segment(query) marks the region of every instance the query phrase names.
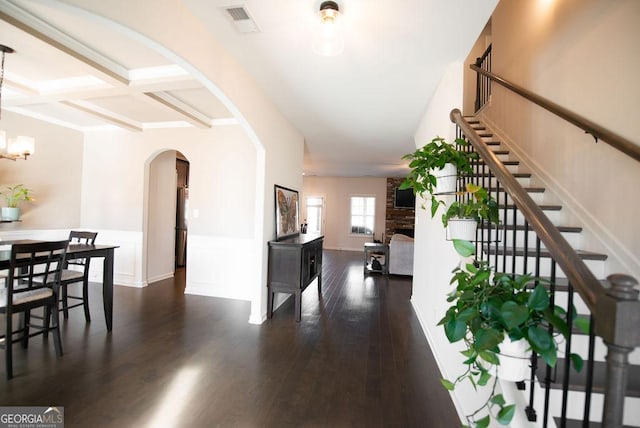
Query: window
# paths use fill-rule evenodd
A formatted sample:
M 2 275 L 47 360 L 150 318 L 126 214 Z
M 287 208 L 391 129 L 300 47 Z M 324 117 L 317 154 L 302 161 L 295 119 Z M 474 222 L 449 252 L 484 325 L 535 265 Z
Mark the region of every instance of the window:
M 322 197 L 306 197 L 306 213 L 307 233 L 316 234 L 322 234 L 323 214 L 323 209 L 324 201 Z
M 374 233 L 375 213 L 375 197 L 359 196 L 353 196 L 351 199 L 351 233 L 356 234 L 371 235 Z

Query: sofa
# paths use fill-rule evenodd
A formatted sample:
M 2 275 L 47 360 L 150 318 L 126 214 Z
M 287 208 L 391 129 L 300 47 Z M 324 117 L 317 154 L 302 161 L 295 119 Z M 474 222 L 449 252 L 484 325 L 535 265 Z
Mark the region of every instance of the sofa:
M 402 233 L 394 233 L 391 238 L 389 246 L 389 273 L 399 275 L 413 275 L 414 243 L 414 238 Z

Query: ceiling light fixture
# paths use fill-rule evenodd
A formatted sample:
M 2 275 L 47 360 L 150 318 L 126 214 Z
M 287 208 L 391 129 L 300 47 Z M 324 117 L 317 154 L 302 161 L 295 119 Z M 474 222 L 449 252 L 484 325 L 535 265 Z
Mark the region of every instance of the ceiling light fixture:
M 341 15 L 338 3 L 334 1 L 323 1 L 320 6 L 319 12 L 320 16 L 320 28 L 318 29 L 314 38 L 313 47 L 314 52 L 320 55 L 327 56 L 332 56 L 339 55 L 344 50 L 344 42 L 342 34 L 341 21 Z
M 32 137 L 24 136 L 20 136 L 7 140 L 5 131 L 0 129 L 0 158 L 3 159 L 16 160 L 22 158 L 26 160 L 28 156 L 34 153 L 35 149 L 35 142 Z M 0 50 L 2 54 L 0 70 L 0 120 L 1 118 L 1 105 L 2 87 L 4 76 L 4 71 L 5 55 L 8 53 L 13 53 L 14 49 L 0 44 Z

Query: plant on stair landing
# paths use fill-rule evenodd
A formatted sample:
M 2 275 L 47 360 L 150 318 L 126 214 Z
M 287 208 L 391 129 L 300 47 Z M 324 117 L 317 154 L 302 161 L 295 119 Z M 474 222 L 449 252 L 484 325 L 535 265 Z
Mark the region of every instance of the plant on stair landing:
M 557 360 L 557 346 L 550 327 L 566 337 L 570 334 L 569 323 L 563 319 L 567 313 L 559 306 L 552 306 L 549 293 L 542 283 L 528 275 L 510 275 L 496 272 L 485 262 L 468 263 L 464 268 L 456 268 L 450 283 L 456 285 L 455 290 L 450 293 L 447 300 L 451 305 L 438 325 L 442 325 L 449 342 L 454 343 L 462 341 L 466 348 L 461 352 L 465 359 L 466 371 L 453 381 L 442 379 L 442 384 L 449 390 L 453 390 L 458 383 L 467 380 L 474 386 L 487 386 L 493 377 L 490 396 L 485 403 L 467 418 L 470 425 L 483 428 L 488 426 L 493 416 L 500 424 L 507 425 L 515 414 L 515 405 L 507 405 L 502 395 L 496 393 L 497 377 L 491 375 L 492 366 L 500 365 L 500 344 L 507 340 L 514 341 L 524 339 L 532 351 L 539 355 L 549 366 L 554 367 Z M 471 242 L 456 240 L 453 245 L 462 257 L 473 256 L 476 247 Z M 572 354 L 571 358 L 574 368 L 579 371 L 584 363 L 578 354 Z M 536 284 L 532 290 L 528 284 Z

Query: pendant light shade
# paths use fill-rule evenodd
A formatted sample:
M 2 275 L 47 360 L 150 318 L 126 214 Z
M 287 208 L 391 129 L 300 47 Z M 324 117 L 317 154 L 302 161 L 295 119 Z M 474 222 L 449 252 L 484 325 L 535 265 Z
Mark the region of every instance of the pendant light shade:
M 342 33 L 341 19 L 341 15 L 338 4 L 334 1 L 325 1 L 320 5 L 319 16 L 320 14 L 319 24 L 319 28 L 317 28 L 313 43 L 313 49 L 315 53 L 325 56 L 333 56 L 338 55 L 344 51 L 344 41 Z
M 35 142 L 34 138 L 26 136 L 18 136 L 7 140 L 7 136 L 5 131 L 0 129 L 0 159 L 16 160 L 22 158 L 26 160 L 28 156 L 35 152 Z M 0 119 L 1 117 L 1 104 L 2 86 L 4 78 L 4 73 L 5 55 L 16 52 L 11 48 L 0 44 L 1 59 L 0 66 Z

